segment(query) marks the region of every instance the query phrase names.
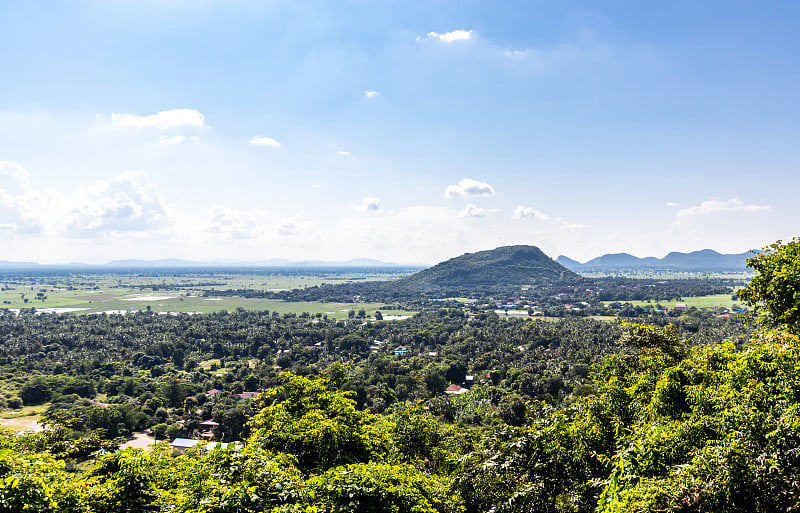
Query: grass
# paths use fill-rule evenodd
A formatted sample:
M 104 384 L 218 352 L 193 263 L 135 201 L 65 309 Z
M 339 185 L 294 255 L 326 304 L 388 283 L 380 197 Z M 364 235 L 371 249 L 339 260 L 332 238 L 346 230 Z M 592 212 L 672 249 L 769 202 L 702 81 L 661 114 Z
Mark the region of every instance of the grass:
M 279 314 L 299 314 L 306 312 L 312 315 L 320 314 L 336 319 L 347 319 L 349 310 L 364 309 L 369 316 L 374 316 L 376 310 L 395 315 L 414 315 L 413 311 L 392 310 L 390 305 L 375 303 L 328 303 L 316 302 L 294 303 L 271 299 L 235 297 L 201 297 L 204 291 L 213 288 L 218 290 L 255 289 L 259 290 L 297 288 L 329 283 L 395 279 L 398 273 L 354 273 L 296 275 L 260 274 L 247 275 L 235 274 L 207 274 L 168 276 L 82 275 L 42 278 L 17 278 L 13 281 L 0 282 L 0 308 L 19 309 L 41 309 L 54 308 L 75 309 L 74 313 L 83 314 L 137 310 L 164 313 L 209 313 L 241 309 L 277 312 Z M 155 285 L 167 288 L 151 289 Z
M 16 419 L 26 417 L 38 417 L 44 413 L 50 405 L 50 402 L 38 405 L 24 406 L 19 409 L 5 412 L 0 415 L 0 419 Z
M 694 297 L 685 297 L 678 301 L 628 301 L 634 306 L 654 306 L 659 303 L 662 307 L 670 309 L 674 307 L 676 303 L 685 303 L 688 307 L 705 308 L 705 309 L 717 307 L 724 308 L 732 308 L 735 306 L 742 306 L 743 303 L 739 300 L 733 300 L 731 294 L 719 294 Z
M 208 369 L 209 371 L 212 366 L 212 365 L 216 365 L 218 369 L 220 364 L 221 363 L 219 359 L 208 359 L 210 360 L 205 360 L 199 363 L 198 366 L 207 371 Z

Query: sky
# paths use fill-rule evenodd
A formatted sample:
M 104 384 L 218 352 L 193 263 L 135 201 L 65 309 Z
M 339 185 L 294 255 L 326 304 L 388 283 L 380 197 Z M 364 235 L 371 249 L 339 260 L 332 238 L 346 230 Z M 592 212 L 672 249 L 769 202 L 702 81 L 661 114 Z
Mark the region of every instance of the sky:
M 641 257 L 708 248 L 734 254 L 800 236 L 800 1 L 508 1 L 72 0 L 41 2 L 6 0 L 0 3 L 0 260 L 57 263 L 166 258 L 234 262 L 275 258 L 331 260 L 374 258 L 388 262 L 430 264 L 469 252 L 514 244 L 536 245 L 553 258 L 562 254 L 582 262 L 606 253 L 627 252 Z

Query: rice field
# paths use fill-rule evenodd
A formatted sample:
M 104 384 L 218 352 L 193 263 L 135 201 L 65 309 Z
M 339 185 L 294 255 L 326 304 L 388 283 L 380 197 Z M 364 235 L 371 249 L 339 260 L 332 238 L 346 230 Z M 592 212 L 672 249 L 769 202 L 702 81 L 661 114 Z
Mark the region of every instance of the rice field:
M 232 296 L 216 297 L 202 295 L 208 291 L 239 289 L 278 290 L 307 287 L 321 284 L 383 279 L 391 279 L 395 274 L 361 273 L 352 272 L 333 275 L 282 275 L 200 274 L 168 276 L 133 276 L 116 274 L 55 276 L 36 278 L 0 278 L 0 307 L 16 312 L 25 309 L 35 309 L 40 313 L 107 314 L 122 314 L 134 311 L 149 311 L 165 314 L 187 313 L 192 314 L 220 312 L 240 309 L 276 312 L 280 314 L 317 314 L 337 319 L 347 318 L 350 310 L 364 310 L 370 318 L 379 310 L 390 315 L 405 316 L 417 313 L 403 310 L 392 310 L 390 305 L 371 303 L 285 302 L 281 300 Z

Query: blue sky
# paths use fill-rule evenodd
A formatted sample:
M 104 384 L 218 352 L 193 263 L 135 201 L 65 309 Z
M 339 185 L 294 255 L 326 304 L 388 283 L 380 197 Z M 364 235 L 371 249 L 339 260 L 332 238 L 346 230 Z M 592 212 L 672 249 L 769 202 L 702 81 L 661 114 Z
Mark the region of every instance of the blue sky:
M 185 0 L 118 0 L 30 2 L 7 0 L 0 7 L 0 260 L 104 262 L 116 258 L 177 258 L 224 260 L 379 258 L 386 261 L 432 263 L 464 253 L 509 244 L 535 244 L 554 257 L 561 253 L 582 261 L 611 251 L 650 256 L 708 248 L 735 253 L 798 235 L 800 223 L 800 101 L 799 97 L 800 5 L 796 2 L 429 2 Z

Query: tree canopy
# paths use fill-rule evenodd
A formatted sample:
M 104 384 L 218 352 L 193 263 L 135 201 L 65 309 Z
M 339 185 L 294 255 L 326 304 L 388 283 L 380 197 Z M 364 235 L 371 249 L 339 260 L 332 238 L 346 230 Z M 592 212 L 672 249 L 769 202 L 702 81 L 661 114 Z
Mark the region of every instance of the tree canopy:
M 739 296 L 755 309 L 759 321 L 775 326 L 781 326 L 794 333 L 800 333 L 800 236 L 787 243 L 777 242 L 768 246 L 747 261 L 748 266 L 758 273 L 748 285 L 739 292 Z

